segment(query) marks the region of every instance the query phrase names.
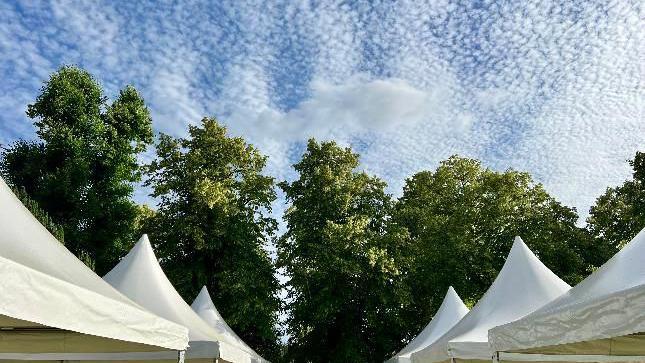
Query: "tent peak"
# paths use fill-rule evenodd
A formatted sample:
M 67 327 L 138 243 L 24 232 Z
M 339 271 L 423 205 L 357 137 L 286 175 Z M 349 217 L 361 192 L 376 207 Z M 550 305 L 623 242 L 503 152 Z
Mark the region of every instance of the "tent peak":
M 461 299 L 454 288 L 451 286 L 450 285 L 444 297 L 444 302 L 448 300 L 449 298 L 455 301 L 462 303 L 462 301 Z
M 151 249 L 151 244 L 149 238 L 147 234 L 142 234 L 142 235 L 139 239 L 135 245 L 141 245 L 139 244 L 150 246 Z
M 155 253 L 147 234 L 143 234 L 137 242 L 127 254 L 122 259 L 122 261 L 126 260 L 130 260 L 137 261 L 141 260 L 139 263 L 150 265 L 149 269 L 156 270 L 160 270 L 165 278 L 165 274 L 159 265 L 158 260 Z M 122 265 L 119 263 L 112 269 L 115 270 Z M 104 281 L 109 274 L 113 271 L 111 271 L 104 276 Z
M 469 312 L 453 327 L 440 338 L 426 348 L 414 353 L 415 361 L 430 362 L 438 362 L 453 358 L 482 360 L 490 358 L 487 342 L 489 329 L 520 318 L 558 297 L 568 290 L 570 286 L 556 275 L 536 257 L 521 239 L 517 238 L 513 244 L 504 264 L 488 290 Z
M 439 308 L 432 319 L 416 337 L 390 360 L 387 363 L 393 362 L 410 361 L 410 355 L 432 344 L 451 328 L 468 313 L 469 309 L 467 307 L 459 297 L 452 286 L 450 286 Z
M 490 288 L 496 285 L 504 285 L 503 289 L 505 294 L 516 289 L 515 284 L 522 279 L 534 282 L 541 286 L 545 283 L 553 287 L 557 286 L 556 290 L 560 291 L 560 295 L 571 288 L 567 283 L 562 280 L 556 275 L 545 265 L 540 260 L 524 242 L 520 237 L 516 237 L 512 247 L 508 254 L 505 262 L 496 278 Z M 554 299 L 554 296 L 550 300 Z
M 188 328 L 190 341 L 205 341 L 216 342 L 224 339 L 217 332 L 201 320 L 179 294 L 174 287 L 164 272 L 146 235 L 143 235 L 126 256 L 110 271 L 104 276 L 104 280 L 134 301 L 148 310 L 171 321 L 184 326 Z
M 534 255 L 532 251 L 526 244 L 520 236 L 516 236 L 515 235 L 513 244 L 510 253 L 509 251 L 509 256 L 512 254 L 514 250 L 522 250 L 529 254 Z
M 191 306 L 194 310 L 198 307 L 204 307 L 209 308 L 216 309 L 213 302 L 213 301 L 205 284 L 201 289 L 199 293 Z
M 532 264 L 536 266 L 543 266 L 546 268 L 536 255 L 534 253 L 519 236 L 516 236 L 513 244 L 507 256 L 507 258 L 502 268 L 502 271 L 508 264 L 515 264 L 517 260 L 523 260 Z
M 489 341 L 494 351 L 504 351 L 546 347 L 559 345 L 563 347 L 570 343 L 597 341 L 642 332 L 644 326 L 642 316 L 645 292 L 645 266 L 643 262 L 645 254 L 645 228 L 610 259 L 581 282 L 558 298 L 519 320 L 493 328 L 489 333 Z M 562 354 L 565 350 L 574 354 L 582 347 L 571 346 L 558 351 Z M 536 349 L 535 354 L 541 353 L 541 349 Z M 593 343 L 598 346 L 605 343 Z
M 216 329 L 221 334 L 227 337 L 229 342 L 247 351 L 258 358 L 263 362 L 265 361 L 235 333 L 226 322 L 218 311 L 210 295 L 206 286 L 203 286 L 200 292 L 191 305 L 192 310 L 210 326 Z
M 618 291 L 628 289 L 645 284 L 645 266 L 642 262 L 641 256 L 645 255 L 645 229 L 643 229 L 629 242 L 625 246 L 594 272 L 557 300 L 541 308 L 536 314 L 543 314 L 548 312 L 561 306 L 565 306 L 599 296 L 615 293 Z
M 465 315 L 469 310 L 455 290 L 451 285 L 447 291 L 441 304 L 438 310 L 438 312 L 444 309 L 456 309 L 459 311 L 463 311 L 463 315 L 462 313 L 461 316 Z

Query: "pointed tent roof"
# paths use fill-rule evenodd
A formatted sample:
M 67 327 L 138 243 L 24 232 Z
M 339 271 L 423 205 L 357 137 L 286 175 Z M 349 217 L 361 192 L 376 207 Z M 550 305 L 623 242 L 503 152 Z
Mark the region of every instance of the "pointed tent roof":
M 645 332 L 645 228 L 608 261 L 583 281 L 557 299 L 519 320 L 494 328 L 489 332 L 493 351 L 515 350 L 558 345 L 624 336 L 630 334 Z M 645 347 L 642 341 L 638 345 Z
M 119 340 L 123 349 L 135 349 L 137 344 L 180 350 L 187 346 L 187 333 L 186 328 L 159 317 L 145 310 L 110 286 L 80 261 L 49 233 L 22 204 L 0 177 L 0 257 L 0 328 L 54 328 L 82 334 L 75 335 L 78 339 L 93 340 L 90 346 L 97 347 L 102 344 L 97 337 Z M 51 359 L 74 359 L 70 356 L 51 355 Z M 28 341 L 22 341 L 23 347 L 33 348 Z M 48 333 L 44 330 L 39 334 L 36 329 L 31 336 Z M 48 338 L 56 339 L 50 329 Z M 55 353 L 68 353 L 68 349 Z M 9 330 L 3 330 L 3 335 L 8 334 Z M 58 332 L 57 338 L 64 336 Z M 23 334 L 22 339 L 30 338 Z
M 428 346 L 433 343 L 463 318 L 467 314 L 469 310 L 460 298 L 452 286 L 450 286 L 445 296 L 441 305 L 432 319 L 422 331 L 405 347 L 392 358 L 386 362 L 391 363 L 405 363 L 410 362 L 410 358 L 411 354 L 420 350 Z
M 169 320 L 187 327 L 189 331 L 190 347 L 187 351 L 187 358 L 220 358 L 234 362 L 251 362 L 250 354 L 227 342 L 227 338 L 204 322 L 182 298 L 172 285 L 160 266 L 149 241 L 148 236 L 144 234 L 132 249 L 109 273 L 104 276 L 104 280 L 131 299 L 147 309 Z
M 488 329 L 503 324 L 521 317 L 535 310 L 566 292 L 570 287 L 544 265 L 539 260 L 519 237 L 516 237 L 505 263 L 492 285 L 480 300 L 464 318 L 432 345 L 412 355 L 414 362 L 432 362 L 443 361 L 454 358 L 481 360 L 490 360 L 491 356 L 488 344 Z
M 191 307 L 197 314 L 201 318 L 210 326 L 217 330 L 221 334 L 227 337 L 227 341 L 238 346 L 242 349 L 251 353 L 257 362 L 266 362 L 235 333 L 221 316 L 215 306 L 211 298 L 206 286 L 203 286 L 200 292 L 193 302 Z

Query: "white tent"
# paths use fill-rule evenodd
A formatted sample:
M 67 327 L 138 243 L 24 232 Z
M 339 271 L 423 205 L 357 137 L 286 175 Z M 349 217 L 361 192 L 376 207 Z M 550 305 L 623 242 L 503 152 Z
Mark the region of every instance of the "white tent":
M 240 338 L 229 326 L 221 316 L 215 306 L 205 285 L 203 286 L 200 292 L 190 307 L 209 325 L 226 337 L 228 342 L 235 345 L 245 351 L 250 352 L 253 357 L 253 362 L 262 363 L 268 362 L 261 357 Z
M 252 361 L 250 354 L 227 342 L 227 337 L 219 333 L 203 321 L 180 296 L 166 276 L 158 262 L 147 236 L 143 235 L 132 249 L 109 273 L 104 276 L 104 280 L 131 299 L 152 312 L 169 320 L 185 326 L 189 329 L 189 347 L 186 352 L 186 357 L 189 361 L 194 362 L 203 359 L 210 362 L 217 359 L 235 363 L 247 363 Z M 162 352 L 148 355 L 150 359 L 164 359 L 168 356 Z M 125 360 L 127 356 L 122 356 L 117 360 Z
M 499 359 L 505 360 L 550 361 L 575 361 L 598 362 L 621 361 L 645 361 L 645 230 L 642 230 L 633 240 L 596 271 L 561 297 L 534 312 L 514 322 L 492 329 L 489 333 L 492 351 L 499 352 Z
M 15 360 L 82 360 L 89 354 L 99 359 L 108 359 L 111 352 L 136 352 L 167 349 L 169 355 L 176 360 L 177 352 L 186 348 L 188 340 L 186 328 L 161 318 L 145 310 L 118 292 L 82 263 L 48 232 L 22 204 L 0 177 L 0 359 Z
M 434 343 L 428 347 L 412 355 L 413 362 L 439 362 L 451 360 L 468 361 L 490 361 L 492 357 L 488 343 L 487 334 L 489 329 L 519 318 L 533 311 L 551 301 L 566 292 L 570 287 L 540 262 L 519 237 L 517 236 L 504 265 L 492 285 L 481 299 L 463 319 Z
M 411 362 L 411 355 L 416 352 L 428 346 L 433 343 L 463 318 L 467 314 L 469 310 L 457 294 L 451 285 L 446 294 L 440 307 L 430 322 L 412 341 L 386 363 L 407 363 Z

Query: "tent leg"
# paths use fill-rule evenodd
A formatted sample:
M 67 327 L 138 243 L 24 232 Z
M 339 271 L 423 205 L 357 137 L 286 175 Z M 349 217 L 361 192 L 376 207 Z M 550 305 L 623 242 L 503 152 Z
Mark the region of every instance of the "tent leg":
M 453 357 L 450 358 L 451 363 L 455 363 L 455 358 Z
M 495 353 L 492 358 L 492 362 L 495 363 L 499 363 L 499 352 L 495 352 Z
M 184 363 L 185 359 L 185 351 L 183 350 L 179 351 L 178 352 L 178 363 Z

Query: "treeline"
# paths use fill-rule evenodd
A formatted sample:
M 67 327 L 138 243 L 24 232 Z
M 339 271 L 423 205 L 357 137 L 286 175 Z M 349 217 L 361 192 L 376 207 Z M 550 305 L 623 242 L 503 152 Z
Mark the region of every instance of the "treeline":
M 468 303 L 474 304 L 488 288 L 502 265 L 515 235 L 520 235 L 547 266 L 570 284 L 575 284 L 610 257 L 645 225 L 645 154 L 637 153 L 632 163 L 634 178 L 606 191 L 593 206 L 585 227 L 577 226 L 578 214 L 552 197 L 526 173 L 510 170 L 498 172 L 485 168 L 478 161 L 454 156 L 442 162 L 436 170 L 419 172 L 407 179 L 400 199 L 387 194 L 385 181 L 361 171 L 358 154 L 333 142 L 310 140 L 301 159 L 294 165 L 296 180 L 279 182 L 264 173 L 267 157 L 241 138 L 228 136 L 226 129 L 213 118 L 204 118 L 182 138 L 161 134 L 156 138 L 154 159 L 148 164 L 139 163 L 140 154 L 154 143 L 151 115 L 141 95 L 129 85 L 111 102 L 97 80 L 81 68 L 63 67 L 52 75 L 26 113 L 35 123 L 37 138 L 33 141 L 20 140 L 3 148 L 0 163 L 1 174 L 34 213 L 67 247 L 102 276 L 125 254 L 143 231 L 150 235 L 167 274 L 188 302 L 194 298 L 203 284 L 207 285 L 221 314 L 238 334 L 262 355 L 276 362 L 381 362 L 414 337 L 431 318 L 451 284 Z M 149 187 L 158 203 L 155 210 L 132 202 L 133 184 L 142 181 Z M 270 216 L 278 188 L 286 194 L 285 233 L 277 236 L 277 221 Z M 282 287 L 275 276 L 278 269 L 285 272 L 289 281 Z M 277 324 L 281 314 L 287 317 L 284 331 Z M 277 260 L 271 259 L 266 249 L 277 248 Z M 285 302 L 278 298 L 281 288 L 287 292 Z M 284 333 L 290 338 L 285 346 L 279 340 Z

